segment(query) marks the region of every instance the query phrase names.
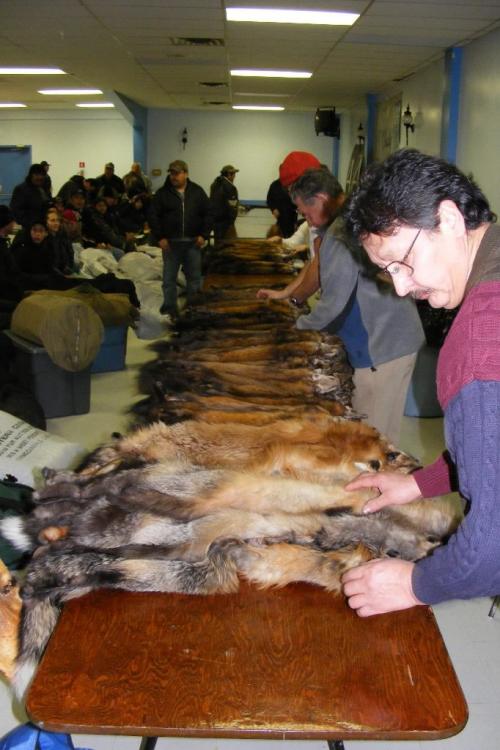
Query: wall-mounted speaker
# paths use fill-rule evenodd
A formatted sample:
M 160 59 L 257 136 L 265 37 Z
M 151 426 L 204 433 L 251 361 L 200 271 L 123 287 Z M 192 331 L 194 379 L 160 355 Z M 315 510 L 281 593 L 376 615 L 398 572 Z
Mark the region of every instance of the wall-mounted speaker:
M 315 118 L 314 122 L 316 135 L 323 134 L 332 137 L 340 138 L 340 119 L 336 114 L 335 107 L 318 107 L 315 114 Z

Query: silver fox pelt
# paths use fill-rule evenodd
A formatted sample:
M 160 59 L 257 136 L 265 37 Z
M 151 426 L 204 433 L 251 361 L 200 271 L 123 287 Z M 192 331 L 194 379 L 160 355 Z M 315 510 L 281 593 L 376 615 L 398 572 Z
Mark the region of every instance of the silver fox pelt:
M 459 519 L 454 506 L 440 500 L 426 500 L 364 516 L 362 509 L 371 492 L 346 492 L 343 485 L 362 470 L 411 471 L 417 462 L 387 443 L 372 427 L 326 416 L 321 418 L 280 420 L 263 427 L 188 421 L 171 425 L 156 423 L 98 449 L 78 472 L 46 472 L 46 485 L 35 494 L 35 507 L 28 516 L 3 519 L 0 525 L 1 534 L 24 551 L 33 553 L 21 591 L 23 601 L 20 646 L 13 683 L 17 694 L 22 695 L 51 634 L 62 603 L 97 588 L 202 594 L 237 591 L 240 575 L 261 587 L 283 586 L 292 581 L 306 581 L 338 593 L 343 571 L 371 558 L 392 556 L 414 561 L 432 552 L 457 526 Z

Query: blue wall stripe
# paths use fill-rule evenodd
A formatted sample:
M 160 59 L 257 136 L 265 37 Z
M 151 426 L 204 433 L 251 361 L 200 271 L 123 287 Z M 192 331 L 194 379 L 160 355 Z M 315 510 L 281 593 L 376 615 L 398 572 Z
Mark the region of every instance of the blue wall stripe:
M 374 94 L 367 94 L 366 97 L 368 113 L 366 132 L 366 150 L 367 164 L 370 164 L 374 158 L 375 136 L 375 131 L 377 111 L 377 96 Z
M 148 167 L 147 162 L 148 157 L 147 150 L 147 137 L 148 115 L 148 110 L 123 94 L 115 92 L 120 99 L 127 108 L 133 117 L 133 161 L 141 163 L 143 169 L 146 173 Z
M 340 138 L 333 138 L 333 156 L 332 171 L 334 175 L 338 178 L 340 169 Z M 338 115 L 339 118 L 340 136 L 342 135 L 342 116 Z
M 461 80 L 462 70 L 463 48 L 459 47 L 453 47 L 446 50 L 445 57 L 445 87 L 443 95 L 442 121 L 441 138 L 441 156 L 451 162 L 455 163 L 457 155 Z

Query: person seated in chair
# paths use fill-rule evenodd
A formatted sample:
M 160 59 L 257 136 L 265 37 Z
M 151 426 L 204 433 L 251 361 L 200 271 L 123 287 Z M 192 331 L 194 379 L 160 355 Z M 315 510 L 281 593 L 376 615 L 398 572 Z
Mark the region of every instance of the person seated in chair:
M 111 250 L 115 258 L 119 260 L 123 255 L 127 246 L 128 241 L 125 236 L 119 233 L 116 229 L 113 220 L 108 220 L 108 205 L 105 198 L 102 196 L 96 199 L 94 206 L 86 209 L 83 214 L 83 222 L 82 231 L 86 245 L 103 249 Z
M 145 205 L 147 201 L 147 196 L 142 192 L 138 192 L 131 189 L 128 194 L 128 200 L 122 201 L 118 208 L 116 221 L 118 230 L 124 235 L 130 234 L 132 235 L 143 234 L 147 220 Z

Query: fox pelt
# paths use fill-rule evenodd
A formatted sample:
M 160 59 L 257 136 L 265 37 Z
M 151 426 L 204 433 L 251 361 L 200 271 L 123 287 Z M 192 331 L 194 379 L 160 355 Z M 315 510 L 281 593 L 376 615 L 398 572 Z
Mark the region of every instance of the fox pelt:
M 33 553 L 21 591 L 23 603 L 19 655 L 15 666 L 13 684 L 20 696 L 24 691 L 55 624 L 62 603 L 97 588 L 205 594 L 236 592 L 240 575 L 261 587 L 283 586 L 292 581 L 306 581 L 339 593 L 342 572 L 374 557 L 397 557 L 412 561 L 427 555 L 453 531 L 460 519 L 444 502 L 426 500 L 364 516 L 363 507 L 372 492 L 347 492 L 343 485 L 361 470 L 410 471 L 417 463 L 390 445 L 370 426 L 325 417 L 321 420 L 282 420 L 263 428 L 240 425 L 215 425 L 188 421 L 174 425 L 157 424 L 118 439 L 93 453 L 78 472 L 46 472 L 46 485 L 35 494 L 35 508 L 28 516 L 5 518 L 0 524 L 1 533 L 21 550 Z

